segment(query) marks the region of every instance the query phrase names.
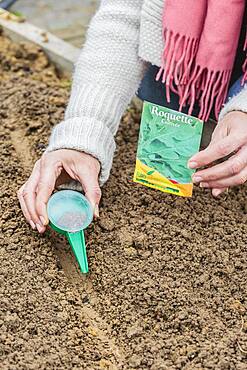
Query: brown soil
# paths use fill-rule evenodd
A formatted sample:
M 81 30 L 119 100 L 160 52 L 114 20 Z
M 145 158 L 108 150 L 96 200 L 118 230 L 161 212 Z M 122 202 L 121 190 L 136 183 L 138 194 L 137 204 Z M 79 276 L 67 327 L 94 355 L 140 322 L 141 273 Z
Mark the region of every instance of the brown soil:
M 16 197 L 16 191 L 28 177 L 32 165 L 45 148 L 51 127 L 62 118 L 68 95 L 67 81 L 60 79 L 41 51 L 29 45 L 17 45 L 0 35 L 0 98 L 1 172 L 2 178 L 0 187 L 1 213 L 0 282 L 0 345 L 1 369 L 130 369 L 173 370 L 212 369 L 216 370 L 247 369 L 247 272 L 247 226 L 246 187 L 236 189 L 215 201 L 208 192 L 196 189 L 193 199 L 176 198 L 132 183 L 139 123 L 139 113 L 132 107 L 124 117 L 117 137 L 118 149 L 111 178 L 103 190 L 100 219 L 88 228 L 87 238 L 90 273 L 86 278 L 79 273 L 73 256 L 64 240 L 49 232 L 43 237 L 32 231 L 23 219 Z

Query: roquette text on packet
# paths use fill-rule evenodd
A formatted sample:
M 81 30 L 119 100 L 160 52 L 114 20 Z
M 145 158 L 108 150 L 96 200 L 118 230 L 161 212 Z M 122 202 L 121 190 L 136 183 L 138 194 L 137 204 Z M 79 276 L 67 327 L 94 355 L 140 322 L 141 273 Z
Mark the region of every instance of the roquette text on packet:
M 203 121 L 195 117 L 154 104 L 148 102 L 144 102 L 139 138 L 134 181 L 155 189 L 185 197 L 191 197 L 193 190 L 192 175 L 196 171 L 188 168 L 188 162 L 191 157 L 199 151 L 203 127 Z

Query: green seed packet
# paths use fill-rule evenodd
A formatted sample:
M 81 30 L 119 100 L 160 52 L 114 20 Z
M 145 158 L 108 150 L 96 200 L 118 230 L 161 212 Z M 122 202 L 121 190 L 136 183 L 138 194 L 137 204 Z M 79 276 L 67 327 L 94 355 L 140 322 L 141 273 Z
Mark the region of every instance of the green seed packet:
M 197 118 L 157 105 L 148 102 L 144 102 L 139 138 L 136 166 L 134 177 L 134 181 L 155 189 L 174 194 L 188 197 L 192 196 L 193 189 L 192 176 L 195 170 L 189 169 L 187 164 L 190 158 L 199 151 L 203 127 L 203 122 Z

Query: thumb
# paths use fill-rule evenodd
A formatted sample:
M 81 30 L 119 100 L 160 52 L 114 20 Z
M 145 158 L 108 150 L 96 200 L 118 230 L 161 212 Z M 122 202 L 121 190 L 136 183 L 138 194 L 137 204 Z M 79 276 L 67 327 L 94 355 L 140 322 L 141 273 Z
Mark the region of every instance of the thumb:
M 87 172 L 88 173 L 84 175 L 85 171 L 78 171 L 78 176 L 83 189 L 85 193 L 85 195 L 93 207 L 94 215 L 97 219 L 99 216 L 99 203 L 102 195 L 98 179 L 98 173 L 97 169 L 91 169 L 91 170 Z

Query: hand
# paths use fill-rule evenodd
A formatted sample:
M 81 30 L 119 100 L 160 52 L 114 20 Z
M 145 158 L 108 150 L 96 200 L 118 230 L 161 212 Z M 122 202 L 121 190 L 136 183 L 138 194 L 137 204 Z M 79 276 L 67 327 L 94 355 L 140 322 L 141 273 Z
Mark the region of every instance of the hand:
M 219 122 L 212 136 L 211 142 L 207 148 L 193 156 L 188 163 L 188 167 L 195 169 L 212 164 L 216 160 L 231 156 L 220 164 L 213 165 L 209 168 L 198 171 L 193 176 L 193 183 L 200 183 L 201 187 L 212 189 L 212 194 L 217 197 L 219 195 L 230 187 L 243 184 L 247 181 L 247 114 L 239 111 L 235 111 L 227 114 L 222 121 Z
M 80 182 L 87 198 L 91 203 L 94 209 L 94 215 L 98 218 L 98 206 L 101 196 L 101 192 L 98 181 L 100 169 L 100 162 L 92 156 L 85 153 L 74 150 L 63 149 L 44 154 L 35 164 L 31 175 L 28 180 L 20 189 L 17 194 L 20 202 L 21 208 L 26 219 L 33 229 L 37 229 L 40 233 L 44 232 L 49 222 L 46 209 L 47 203 L 55 187 L 64 183 L 72 179 Z

